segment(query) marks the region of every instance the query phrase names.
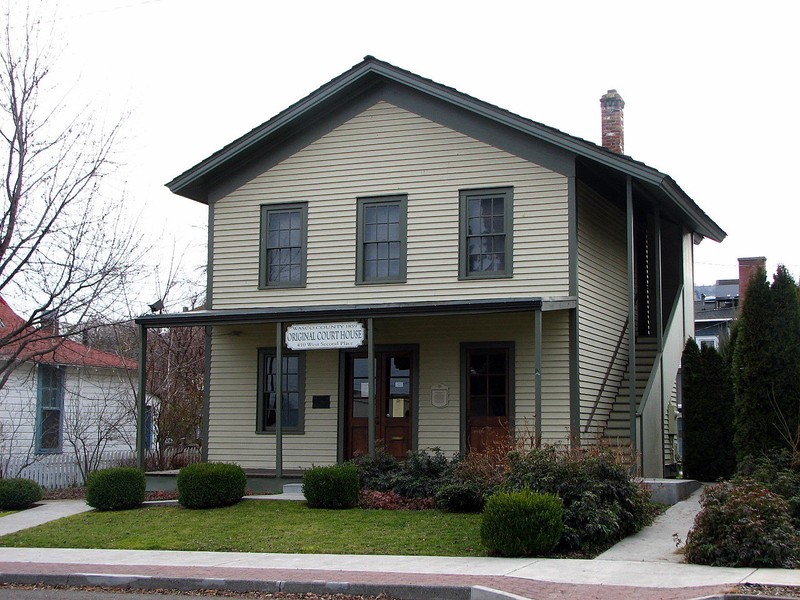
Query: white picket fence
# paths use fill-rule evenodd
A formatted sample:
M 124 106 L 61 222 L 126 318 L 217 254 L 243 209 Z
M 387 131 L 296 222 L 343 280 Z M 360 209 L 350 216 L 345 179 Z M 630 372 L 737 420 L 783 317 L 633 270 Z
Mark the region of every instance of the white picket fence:
M 55 489 L 84 485 L 82 479 L 77 460 L 73 454 L 65 453 L 45 456 L 40 458 L 33 463 L 23 467 L 29 460 L 27 457 L 14 457 L 10 459 L 3 475 L 7 477 L 20 477 L 29 479 L 34 481 L 44 488 Z M 136 452 L 132 450 L 115 450 L 105 452 L 97 468 L 101 469 L 122 466 L 137 466 Z M 200 461 L 200 453 L 198 448 L 185 448 L 180 450 L 171 448 L 163 452 L 168 456 L 181 455 L 184 464 Z

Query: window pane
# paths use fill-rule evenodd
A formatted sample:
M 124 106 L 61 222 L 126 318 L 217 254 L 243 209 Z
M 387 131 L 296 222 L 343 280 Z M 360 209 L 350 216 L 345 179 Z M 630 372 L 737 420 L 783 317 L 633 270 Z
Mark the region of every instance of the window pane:
M 282 406 L 282 424 L 288 427 L 299 426 L 299 411 L 303 399 L 300 393 L 300 355 L 285 355 L 283 359 L 282 376 L 282 389 L 283 393 Z M 272 427 L 276 424 L 276 412 L 275 408 L 276 392 L 276 375 L 275 371 L 276 359 L 274 355 L 264 355 L 263 367 L 264 371 L 263 378 L 264 382 L 263 401 L 262 429 Z
M 469 403 L 470 413 L 471 416 L 487 416 L 486 400 L 485 396 L 471 395 Z
M 501 417 L 506 416 L 506 400 L 504 395 L 502 396 L 488 396 L 488 416 Z
M 40 447 L 43 450 L 57 450 L 59 446 L 60 431 L 61 411 L 57 410 L 48 409 L 42 411 Z
M 302 239 L 302 209 L 292 210 L 271 211 L 267 213 L 267 222 L 266 245 L 267 250 L 266 263 L 266 283 L 300 283 L 302 275 L 302 258 L 303 254 Z

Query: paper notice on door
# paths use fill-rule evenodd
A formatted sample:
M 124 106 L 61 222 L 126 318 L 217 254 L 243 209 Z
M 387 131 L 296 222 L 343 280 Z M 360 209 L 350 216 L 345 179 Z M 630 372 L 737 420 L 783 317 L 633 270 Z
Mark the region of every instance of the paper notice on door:
M 369 395 L 369 383 L 364 381 L 361 385 L 360 393 L 362 397 L 368 397 Z
M 405 416 L 405 412 L 406 398 L 402 397 L 392 398 L 393 401 L 392 406 L 392 418 L 402 418 Z

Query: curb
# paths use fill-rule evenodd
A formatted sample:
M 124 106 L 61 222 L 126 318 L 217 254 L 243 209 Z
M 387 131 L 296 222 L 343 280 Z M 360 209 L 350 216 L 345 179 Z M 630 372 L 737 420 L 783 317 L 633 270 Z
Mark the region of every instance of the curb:
M 173 578 L 156 576 L 100 574 L 69 574 L 65 575 L 49 574 L 0 573 L 0 581 L 13 584 L 33 585 L 38 584 L 54 586 L 65 585 L 78 587 L 91 586 L 104 586 L 125 589 L 151 590 L 156 589 L 171 589 L 181 591 L 190 591 L 202 589 L 231 591 L 244 593 L 253 591 L 268 592 L 333 594 L 376 595 L 383 593 L 401 600 L 528 600 L 521 596 L 481 586 L 450 586 L 304 581 L 257 580 L 212 578 Z

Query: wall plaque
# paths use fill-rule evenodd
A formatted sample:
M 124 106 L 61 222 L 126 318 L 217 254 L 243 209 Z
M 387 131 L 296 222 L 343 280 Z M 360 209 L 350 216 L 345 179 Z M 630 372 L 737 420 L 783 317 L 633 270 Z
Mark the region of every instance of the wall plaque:
M 431 387 L 431 405 L 437 408 L 443 408 L 447 406 L 449 399 L 449 388 L 441 384 L 438 384 Z

